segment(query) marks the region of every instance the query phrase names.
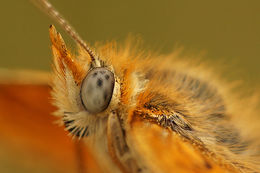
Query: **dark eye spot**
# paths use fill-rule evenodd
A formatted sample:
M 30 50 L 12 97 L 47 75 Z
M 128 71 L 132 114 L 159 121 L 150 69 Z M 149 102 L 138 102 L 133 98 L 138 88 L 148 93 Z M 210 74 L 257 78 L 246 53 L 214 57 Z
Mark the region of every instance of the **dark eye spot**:
M 98 87 L 102 87 L 103 83 L 103 81 L 100 77 L 97 81 L 97 85 Z
M 106 80 L 107 80 L 111 77 L 109 75 L 105 75 Z
M 93 73 L 92 77 L 93 76 L 94 78 L 97 74 L 97 73 L 98 72 Z

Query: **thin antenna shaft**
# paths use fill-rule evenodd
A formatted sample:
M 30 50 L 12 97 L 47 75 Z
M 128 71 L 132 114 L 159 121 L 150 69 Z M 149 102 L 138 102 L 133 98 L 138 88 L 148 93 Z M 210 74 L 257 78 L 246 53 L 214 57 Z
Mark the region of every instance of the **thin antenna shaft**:
M 89 47 L 83 40 L 79 35 L 71 26 L 60 14 L 52 5 L 48 0 L 32 0 L 32 2 L 38 6 L 40 6 L 40 9 L 44 10 L 44 12 L 51 16 L 67 33 L 71 36 L 74 41 L 75 41 L 81 46 L 85 49 L 90 56 L 92 62 L 95 62 L 95 55 L 91 49 Z

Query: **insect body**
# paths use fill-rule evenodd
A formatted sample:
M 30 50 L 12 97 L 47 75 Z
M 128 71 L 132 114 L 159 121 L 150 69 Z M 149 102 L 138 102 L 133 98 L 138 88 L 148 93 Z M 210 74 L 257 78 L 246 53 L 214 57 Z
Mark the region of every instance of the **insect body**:
M 123 46 L 118 46 L 115 42 L 94 48 L 98 54 L 94 53 L 71 28 L 66 22 L 52 7 L 47 1 L 40 1 L 48 11 L 79 44 L 79 56 L 74 56 L 69 52 L 61 36 L 54 27 L 50 25 L 50 35 L 54 60 L 53 89 L 52 93 L 54 104 L 58 109 L 56 115 L 61 117 L 61 122 L 72 135 L 91 143 L 98 158 L 103 165 L 104 172 L 151 172 L 223 172 L 230 171 L 237 172 L 244 171 L 253 172 L 258 170 L 257 157 L 252 157 L 248 154 L 249 142 L 240 133 L 231 120 L 233 111 L 225 99 L 225 91 L 214 82 L 210 75 L 206 76 L 201 70 L 177 59 L 176 54 L 157 58 L 152 55 L 136 51 L 134 44 L 129 41 Z

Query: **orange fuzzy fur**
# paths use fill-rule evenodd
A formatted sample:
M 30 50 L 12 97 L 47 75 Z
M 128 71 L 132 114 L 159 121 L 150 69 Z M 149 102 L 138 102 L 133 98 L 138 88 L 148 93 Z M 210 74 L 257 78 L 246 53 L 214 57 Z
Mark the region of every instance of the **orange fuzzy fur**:
M 242 172 L 251 172 L 258 171 L 259 167 L 259 153 L 249 153 L 254 143 L 244 138 L 246 134 L 251 132 L 252 136 L 260 136 L 247 129 L 242 129 L 243 122 L 236 121 L 240 118 L 246 119 L 249 112 L 239 109 L 239 102 L 233 100 L 228 85 L 224 85 L 220 82 L 204 66 L 194 63 L 190 63 L 180 60 L 178 53 L 162 56 L 156 54 L 137 51 L 139 47 L 135 45 L 128 40 L 124 46 L 119 46 L 114 42 L 103 45 L 97 44 L 96 47 L 99 57 L 105 63 L 105 67 L 112 66 L 115 76 L 120 79 L 120 89 L 121 93 L 119 106 L 115 108 L 119 112 L 119 116 L 123 122 L 123 128 L 126 133 L 126 139 L 135 159 L 154 172 Z M 83 49 L 79 49 L 79 56 L 72 59 L 68 53 L 63 53 L 62 49 L 67 51 L 66 46 L 59 46 L 65 44 L 58 33 L 56 36 L 51 30 L 52 49 L 56 57 L 61 57 L 58 64 L 65 64 L 65 66 L 59 65 L 60 69 L 66 68 L 70 69 L 77 84 L 80 84 L 82 79 L 89 69 L 83 71 L 82 67 L 89 63 L 89 57 Z M 164 115 L 171 116 L 175 113 L 179 115 L 180 121 L 176 128 L 181 130 L 182 133 L 175 131 L 169 126 L 160 126 L 159 119 Z M 139 85 L 144 87 L 138 92 L 134 89 Z M 188 125 L 192 130 L 183 129 L 182 125 Z M 243 139 L 247 142 L 243 149 Z

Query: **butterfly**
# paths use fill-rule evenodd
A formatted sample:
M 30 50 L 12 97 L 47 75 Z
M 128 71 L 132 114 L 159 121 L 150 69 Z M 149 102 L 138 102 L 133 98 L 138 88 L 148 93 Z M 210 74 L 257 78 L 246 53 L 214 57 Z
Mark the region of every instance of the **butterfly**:
M 87 146 L 80 148 L 91 148 L 92 157 L 88 155 L 102 172 L 223 172 L 227 171 L 234 172 L 244 171 L 253 172 L 259 169 L 257 152 L 250 153 L 250 148 L 252 141 L 246 139 L 235 123 L 237 114 L 240 119 L 249 114 L 229 103 L 236 103 L 231 101 L 228 90 L 219 84 L 214 75 L 205 72 L 204 67 L 198 67 L 178 59 L 178 54 L 175 53 L 157 58 L 152 54 L 139 51 L 134 41 L 128 39 L 124 45 L 119 45 L 114 42 L 104 45 L 95 45 L 95 52 L 88 46 L 47 1 L 41 1 L 47 12 L 54 17 L 79 45 L 78 55 L 73 55 L 67 48 L 62 36 L 58 33 L 52 24 L 49 29 L 53 55 L 54 56 L 51 95 L 53 104 L 57 109 L 55 113 L 61 125 L 67 130 L 70 135 L 83 141 Z

